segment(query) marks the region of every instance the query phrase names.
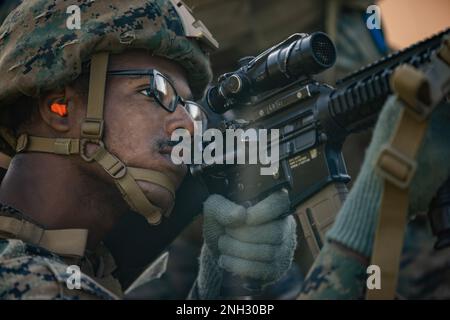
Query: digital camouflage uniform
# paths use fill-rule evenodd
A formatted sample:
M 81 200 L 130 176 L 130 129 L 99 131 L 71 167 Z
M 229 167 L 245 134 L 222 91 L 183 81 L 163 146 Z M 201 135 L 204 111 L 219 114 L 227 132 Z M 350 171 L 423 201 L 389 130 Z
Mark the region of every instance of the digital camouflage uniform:
M 435 250 L 434 246 L 436 239 L 432 234 L 427 216 L 425 214 L 417 216 L 414 220 L 410 222 L 407 230 L 401 263 L 401 269 L 397 291 L 398 299 L 450 299 L 450 248 Z
M 99 245 L 98 252 L 92 253 L 87 252 L 84 258 L 78 259 L 61 257 L 41 247 L 23 241 L 19 239 L 6 239 L 4 234 L 0 233 L 0 299 L 116 299 L 122 295 L 120 285 L 111 275 L 115 268 L 114 261 L 105 248 Z M 68 265 L 79 265 L 82 272 L 80 280 L 81 288 L 74 290 L 68 289 L 67 282 L 71 274 L 67 269 Z M 26 219 L 20 212 L 3 204 L 0 209 L 0 216 L 15 217 L 19 219 Z M 108 285 L 110 290 L 99 284 L 101 283 Z M 95 261 L 95 265 L 90 261 Z
M 23 0 L 5 0 L 0 3 L 0 25 L 3 21 L 11 11 L 17 7 L 22 1 Z
M 120 296 L 107 289 L 99 284 L 99 279 L 91 278 L 85 272 L 81 274 L 81 289 L 69 289 L 67 283 L 71 274 L 67 272 L 68 265 L 61 257 L 46 250 L 40 247 L 32 245 L 16 239 L 0 240 L 0 299 L 55 299 L 62 300 L 89 299 L 118 299 Z
M 197 29 L 191 29 L 185 13 L 180 13 L 181 4 L 175 8 L 175 1 L 163 0 L 126 0 L 95 1 L 85 0 L 76 2 L 81 11 L 81 29 L 69 30 L 66 26 L 68 5 L 66 1 L 28 0 L 11 12 L 0 28 L 0 71 L 1 75 L 0 102 L 1 112 L 5 112 L 14 107 L 15 100 L 23 96 L 38 97 L 42 92 L 68 84 L 80 75 L 83 65 L 97 52 L 119 53 L 132 48 L 146 49 L 155 54 L 178 62 L 187 72 L 189 84 L 195 97 L 201 96 L 212 75 L 206 49 L 211 49 L 211 43 L 202 41 L 205 32 L 196 35 Z M 115 299 L 124 297 L 120 284 L 112 275 L 115 270 L 114 260 L 102 244 L 93 252 L 85 251 L 84 256 L 75 258 L 56 254 L 39 246 L 39 240 L 35 243 L 23 240 L 21 228 L 26 224 L 43 229 L 38 223 L 31 221 L 22 213 L 6 204 L 1 204 L 0 217 L 12 218 L 19 227 L 13 232 L 0 229 L 0 299 Z M 1 117 L 1 150 L 13 156 L 17 137 L 5 117 Z M 72 264 L 80 266 L 82 273 L 80 290 L 69 290 L 65 282 L 71 275 L 66 268 Z M 140 280 L 144 282 L 155 277 L 151 267 Z
M 408 225 L 404 248 L 401 259 L 399 278 L 396 296 L 397 299 L 450 299 L 450 248 L 435 250 L 433 246 L 435 239 L 432 235 L 425 217 L 418 217 Z M 361 260 L 347 250 L 343 251 L 339 246 L 333 243 L 327 243 L 322 250 L 318 258 L 314 263 L 302 288 L 299 299 L 363 299 L 366 291 L 366 281 L 368 276 L 366 270 L 368 263 Z

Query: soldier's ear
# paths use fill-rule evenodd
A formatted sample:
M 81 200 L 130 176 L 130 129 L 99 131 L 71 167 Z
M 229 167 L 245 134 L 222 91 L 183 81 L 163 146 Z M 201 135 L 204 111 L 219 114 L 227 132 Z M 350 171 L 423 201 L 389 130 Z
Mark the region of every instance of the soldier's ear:
M 39 100 L 39 111 L 41 116 L 45 123 L 55 130 L 61 132 L 66 132 L 70 130 L 69 121 L 69 112 L 70 114 L 69 100 L 66 95 L 65 90 L 61 91 L 56 91 L 50 92 L 42 96 Z

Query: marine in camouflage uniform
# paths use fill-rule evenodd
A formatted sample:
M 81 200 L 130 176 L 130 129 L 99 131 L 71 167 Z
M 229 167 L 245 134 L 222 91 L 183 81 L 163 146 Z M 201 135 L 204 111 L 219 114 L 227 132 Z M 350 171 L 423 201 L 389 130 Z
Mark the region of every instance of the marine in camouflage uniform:
M 369 276 L 366 269 L 369 265 L 369 258 L 372 254 L 376 228 L 384 188 L 383 180 L 375 168 L 375 160 L 381 149 L 391 137 L 403 105 L 395 95 L 388 99 L 379 117 L 371 144 L 368 149 L 361 173 L 338 215 L 334 224 L 327 234 L 327 241 L 309 272 L 299 297 L 301 299 L 363 299 L 367 289 L 366 282 Z M 444 184 L 448 184 L 447 180 L 450 175 L 450 166 L 447 160 L 450 156 L 450 148 L 448 143 L 450 114 L 449 102 L 443 101 L 434 111 L 431 117 L 429 127 L 417 156 L 417 170 L 408 189 L 409 193 L 407 200 L 409 205 L 408 225 L 400 263 L 399 276 L 396 289 L 396 299 L 450 299 L 449 277 L 450 273 L 450 247 L 439 249 L 433 247 L 434 240 L 425 214 L 437 193 Z
M 201 22 L 195 19 L 181 2 L 173 0 L 77 1 L 81 14 L 81 28 L 67 28 L 67 1 L 36 0 L 24 2 L 7 17 L 0 29 L 0 94 L 2 139 L 10 146 L 3 151 L 14 157 L 0 188 L 1 207 L 0 222 L 1 251 L 0 256 L 1 295 L 5 298 L 77 299 L 129 297 L 128 292 L 160 275 L 166 262 L 164 254 L 124 292 L 116 277 L 114 260 L 101 244 L 105 237 L 130 210 L 140 215 L 139 227 L 148 226 L 152 235 L 170 219 L 183 221 L 184 217 L 170 217 L 175 201 L 176 192 L 187 172 L 186 166 L 176 165 L 170 156 L 174 142 L 170 140 L 172 132 L 181 128 L 194 135 L 193 117 L 201 114 L 201 108 L 190 100 L 200 98 L 212 75 L 207 52 L 217 47 L 217 43 Z M 214 298 L 220 287 L 220 277 L 213 279 L 208 275 L 220 275 L 226 267 L 238 275 L 246 274 L 266 283 L 278 280 L 289 267 L 295 250 L 295 220 L 291 217 L 278 218 L 286 208 L 286 193 L 272 195 L 251 208 L 237 207 L 234 215 L 229 216 L 230 201 L 216 195 L 216 201 L 205 214 L 209 219 L 206 241 L 216 250 L 203 259 L 198 277 L 201 298 Z M 72 277 L 66 268 L 74 263 L 82 270 L 81 289 L 71 292 L 64 288 L 64 282 Z M 225 238 L 225 227 L 244 234 L 262 228 L 249 244 L 243 240 Z M 139 257 L 146 255 L 139 243 L 128 243 L 124 248 Z M 157 240 L 147 245 L 160 248 L 165 242 Z M 277 210 L 271 210 L 274 202 L 283 203 Z M 273 245 L 273 250 L 267 251 L 267 244 Z M 135 242 L 146 240 L 134 237 Z
M 82 65 L 98 52 L 120 53 L 128 49 L 146 49 L 161 57 L 175 61 L 185 68 L 190 86 L 195 97 L 199 97 L 212 77 L 206 51 L 217 45 L 206 29 L 191 25 L 196 20 L 189 20 L 189 15 L 173 2 L 163 0 L 145 1 L 141 0 L 123 1 L 78 1 L 82 19 L 81 29 L 69 30 L 66 26 L 68 4 L 64 1 L 27 0 L 8 15 L 0 29 L 0 67 L 2 86 L 0 90 L 0 105 L 2 109 L 2 151 L 12 156 L 19 151 L 17 134 L 7 115 L 10 109 L 15 107 L 15 102 L 22 97 L 38 97 L 41 93 L 71 82 L 82 73 Z M 64 241 L 71 242 L 70 236 L 59 237 L 46 249 L 43 242 L 49 230 L 18 210 L 6 204 L 0 204 L 0 299 L 113 299 L 122 298 L 124 294 L 120 284 L 112 275 L 115 270 L 114 258 L 101 243 L 92 253 L 81 245 L 76 255 L 54 252 L 51 247 L 60 248 L 64 252 Z M 81 290 L 69 290 L 66 282 L 71 274 L 67 272 L 67 266 L 73 264 L 81 266 Z M 157 223 L 161 218 L 160 211 L 145 214 L 150 223 Z M 133 209 L 139 212 L 139 204 L 126 198 Z M 150 269 L 143 281 L 152 279 L 154 275 Z M 147 207 L 159 208 L 150 202 Z M 162 186 L 166 183 L 160 175 Z

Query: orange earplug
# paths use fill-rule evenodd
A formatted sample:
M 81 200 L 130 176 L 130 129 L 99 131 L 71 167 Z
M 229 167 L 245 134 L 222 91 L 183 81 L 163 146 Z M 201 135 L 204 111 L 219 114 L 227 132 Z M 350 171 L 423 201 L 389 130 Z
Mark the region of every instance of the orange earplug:
M 62 117 L 68 116 L 67 115 L 68 113 L 67 108 L 67 104 L 63 103 L 55 102 L 51 104 L 51 111 L 57 114 Z

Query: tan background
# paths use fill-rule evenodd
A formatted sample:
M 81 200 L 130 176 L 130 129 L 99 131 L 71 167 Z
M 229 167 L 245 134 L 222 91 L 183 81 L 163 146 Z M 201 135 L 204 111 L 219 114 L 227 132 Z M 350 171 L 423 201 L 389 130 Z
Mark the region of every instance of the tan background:
M 379 4 L 386 34 L 389 42 L 393 48 L 403 48 L 438 31 L 450 26 L 450 0 L 381 0 Z

